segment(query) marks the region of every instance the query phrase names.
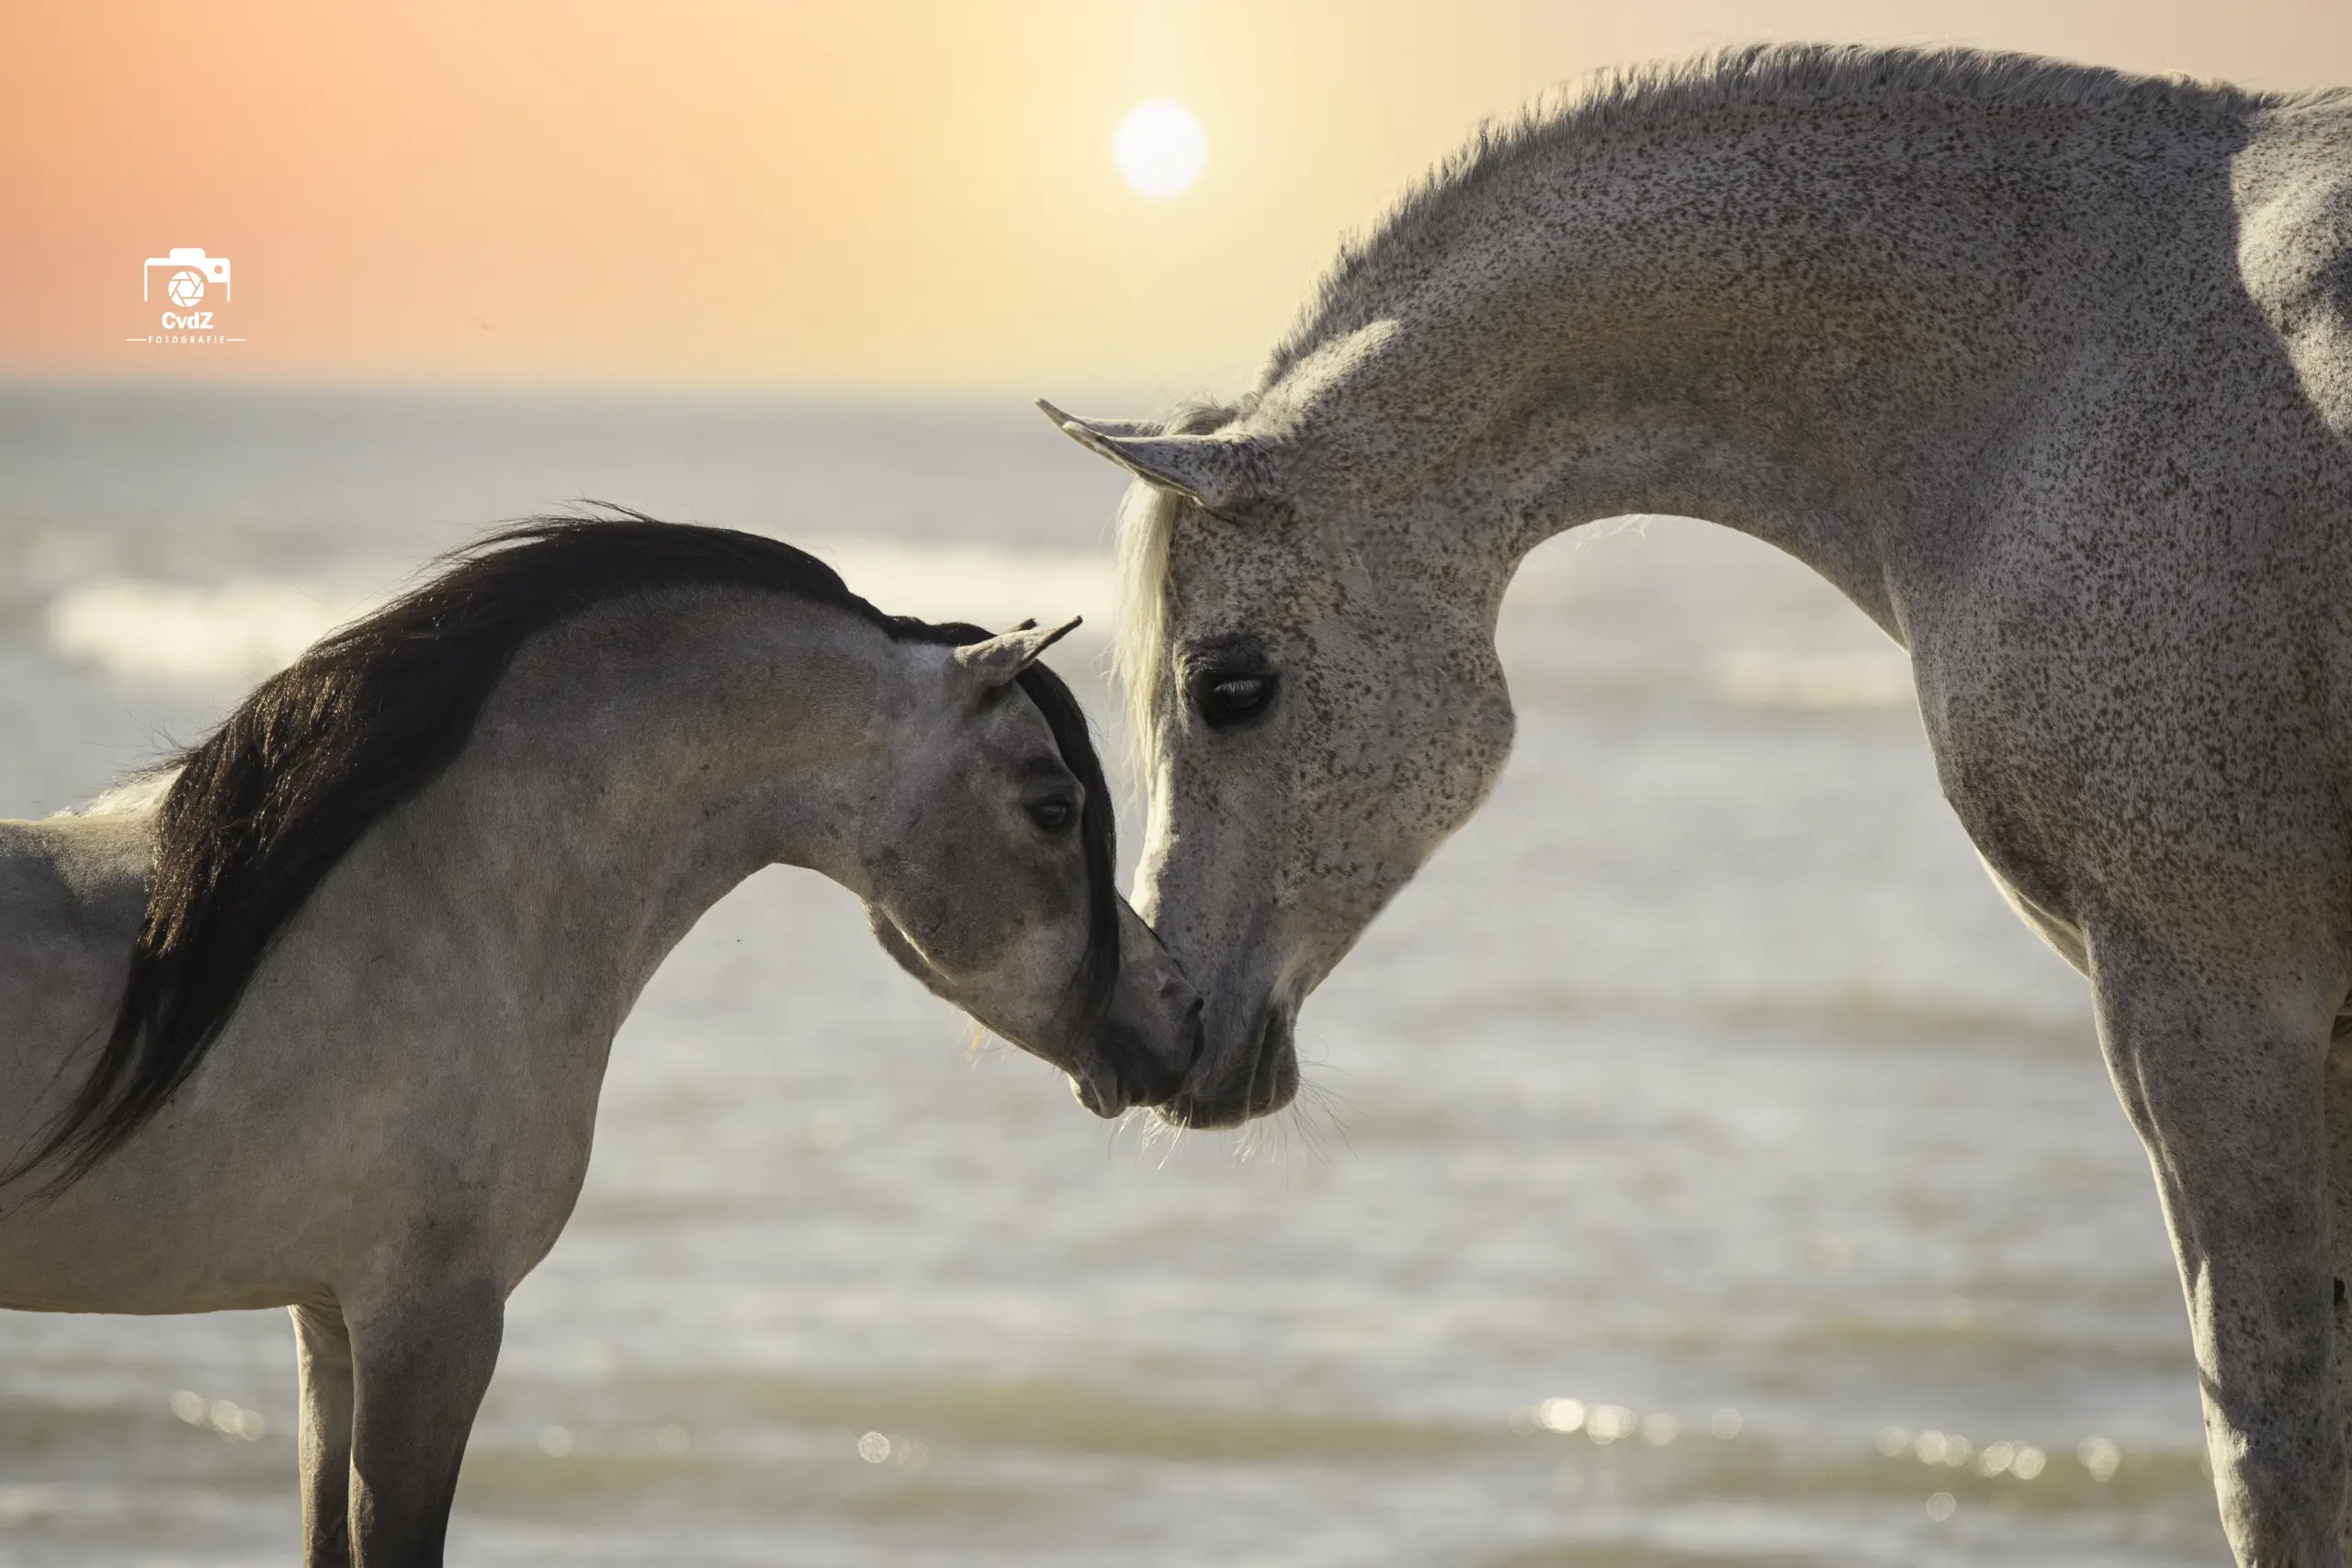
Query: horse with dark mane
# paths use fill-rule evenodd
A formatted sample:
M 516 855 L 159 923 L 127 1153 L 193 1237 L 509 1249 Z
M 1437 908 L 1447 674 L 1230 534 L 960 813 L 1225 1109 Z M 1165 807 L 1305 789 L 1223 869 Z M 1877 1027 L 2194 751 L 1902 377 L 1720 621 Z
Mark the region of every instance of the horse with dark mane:
M 69 815 L 0 824 L 0 1307 L 151 1314 L 290 1305 L 298 1333 L 308 1562 L 437 1563 L 464 1444 L 499 1347 L 503 1301 L 560 1233 L 584 1177 L 608 1047 L 646 980 L 706 908 L 752 872 L 776 863 L 812 867 L 859 895 L 886 949 L 934 992 L 1069 1073 L 1081 1100 L 1104 1116 L 1172 1093 L 1196 1048 L 1198 1000 L 1114 889 L 1112 803 L 1080 709 L 1037 657 L 1069 626 L 989 634 L 882 615 L 817 559 L 768 538 L 627 516 L 531 521 L 464 552 L 409 594 L 322 640 L 164 769 Z

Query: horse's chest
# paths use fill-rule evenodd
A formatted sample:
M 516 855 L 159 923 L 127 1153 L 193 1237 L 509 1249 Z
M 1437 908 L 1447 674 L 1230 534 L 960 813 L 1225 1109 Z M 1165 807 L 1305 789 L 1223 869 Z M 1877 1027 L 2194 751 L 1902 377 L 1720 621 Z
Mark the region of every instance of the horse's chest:
M 2085 926 L 2109 912 L 2234 926 L 2335 918 L 2347 885 L 2347 841 L 2324 698 L 2291 647 L 2272 645 L 2278 626 L 2199 613 L 2214 607 L 2182 604 L 2161 627 L 2151 623 L 2167 607 L 2143 601 L 2132 619 L 2102 619 L 2091 605 L 2072 621 L 1983 617 L 1917 649 L 1922 711 L 1943 791 L 1983 857 L 2036 925 Z
M 1941 790 L 1981 856 L 2015 903 L 2071 921 L 2075 905 L 2073 872 L 2083 858 L 2083 780 L 2071 774 L 2070 760 L 2033 738 L 2022 740 L 2014 728 L 1977 712 L 1955 712 L 1923 693 L 1923 706 Z

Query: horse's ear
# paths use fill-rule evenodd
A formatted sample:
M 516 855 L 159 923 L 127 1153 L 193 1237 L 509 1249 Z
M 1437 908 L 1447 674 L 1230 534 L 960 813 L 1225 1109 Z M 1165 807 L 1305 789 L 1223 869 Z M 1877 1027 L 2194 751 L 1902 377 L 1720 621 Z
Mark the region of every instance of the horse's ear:
M 994 689 L 1011 682 L 1038 659 L 1046 649 L 1081 624 L 1081 617 L 1075 617 L 1051 629 L 1039 629 L 1035 621 L 1024 622 L 1018 627 L 987 640 L 957 647 L 952 655 L 956 665 L 978 677 L 983 689 Z
M 1247 436 L 1159 434 L 1159 426 L 1142 422 L 1079 419 L 1039 399 L 1037 406 L 1069 437 L 1149 483 L 1179 492 L 1213 513 L 1226 514 L 1268 494 L 1272 488 L 1268 454 L 1261 444 Z

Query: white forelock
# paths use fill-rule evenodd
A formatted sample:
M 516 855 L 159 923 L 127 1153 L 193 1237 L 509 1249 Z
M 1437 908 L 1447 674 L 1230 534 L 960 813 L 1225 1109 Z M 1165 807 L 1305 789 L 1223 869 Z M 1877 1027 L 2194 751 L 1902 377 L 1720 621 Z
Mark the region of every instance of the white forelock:
M 1138 784 L 1148 783 L 1148 760 L 1157 750 L 1157 694 L 1165 671 L 1167 654 L 1165 644 L 1168 547 L 1177 512 L 1186 503 L 1177 493 L 1139 479 L 1130 483 L 1118 509 L 1116 525 L 1117 604 L 1111 649 L 1113 681 L 1125 713 L 1129 762 Z
M 1116 606 L 1111 649 L 1112 678 L 1125 716 L 1130 763 L 1137 783 L 1148 785 L 1149 760 L 1156 750 L 1158 718 L 1157 696 L 1165 679 L 1169 544 L 1180 513 L 1192 504 L 1177 492 L 1139 479 L 1128 486 L 1115 518 Z M 1234 411 L 1204 400 L 1181 404 L 1157 428 L 1163 434 L 1202 434 L 1227 423 Z

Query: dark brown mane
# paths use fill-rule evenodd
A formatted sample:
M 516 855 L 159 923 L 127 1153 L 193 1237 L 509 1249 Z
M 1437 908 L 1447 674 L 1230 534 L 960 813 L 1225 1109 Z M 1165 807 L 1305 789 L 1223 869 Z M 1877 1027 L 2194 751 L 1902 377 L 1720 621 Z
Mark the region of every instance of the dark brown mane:
M 325 876 L 372 825 L 437 776 L 464 749 L 486 698 L 528 637 L 603 602 L 673 587 L 712 585 L 763 590 L 858 615 L 897 640 L 956 645 L 985 639 L 983 629 L 888 615 L 851 592 L 823 561 L 779 541 L 730 530 L 665 523 L 614 507 L 612 516 L 530 518 L 450 556 L 440 573 L 372 615 L 334 633 L 260 686 L 210 735 L 167 763 L 179 771 L 159 809 L 150 899 L 111 1033 L 89 1077 L 33 1152 L 8 1168 L 1 1182 L 56 1159 L 52 1189 L 74 1180 L 156 1114 L 217 1041 L 267 950 Z M 1080 705 L 1051 671 L 1035 664 L 1018 677 L 1086 791 L 1081 824 L 1091 886 L 1090 945 L 1071 1005 L 1099 1014 L 1118 968 L 1112 800 Z

